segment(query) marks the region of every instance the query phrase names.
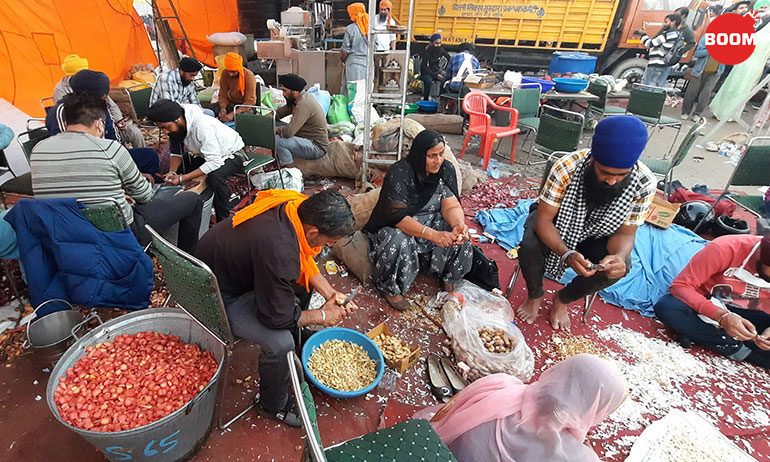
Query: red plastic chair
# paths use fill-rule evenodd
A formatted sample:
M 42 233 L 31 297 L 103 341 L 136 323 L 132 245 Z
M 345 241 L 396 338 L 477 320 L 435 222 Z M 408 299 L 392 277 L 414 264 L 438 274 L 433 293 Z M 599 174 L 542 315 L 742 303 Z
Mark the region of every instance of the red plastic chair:
M 463 157 L 471 135 L 481 135 L 481 141 L 479 154 L 483 156 L 483 169 L 487 168 L 491 156 L 492 146 L 495 139 L 507 136 L 513 136 L 511 147 L 510 161 L 513 165 L 517 138 L 520 130 L 517 126 L 519 113 L 516 109 L 495 104 L 487 94 L 477 91 L 472 91 L 463 98 L 463 108 L 470 118 L 469 125 L 462 150 L 459 157 Z M 489 108 L 510 112 L 512 117 L 508 126 L 496 126 L 491 124 L 491 117 L 487 112 Z

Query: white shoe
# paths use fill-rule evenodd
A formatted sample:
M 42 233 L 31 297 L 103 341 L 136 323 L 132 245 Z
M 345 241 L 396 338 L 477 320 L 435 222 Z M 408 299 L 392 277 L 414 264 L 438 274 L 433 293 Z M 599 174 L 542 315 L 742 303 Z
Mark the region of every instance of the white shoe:
M 689 120 L 689 114 L 682 114 L 680 119 L 684 121 Z

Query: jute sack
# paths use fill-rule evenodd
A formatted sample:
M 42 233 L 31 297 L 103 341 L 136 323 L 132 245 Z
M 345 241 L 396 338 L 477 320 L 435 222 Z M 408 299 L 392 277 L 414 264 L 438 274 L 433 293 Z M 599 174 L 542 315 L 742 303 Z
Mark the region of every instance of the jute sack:
M 322 157 L 318 159 L 308 159 L 294 158 L 294 165 L 302 171 L 304 177 L 314 176 L 333 177 L 356 179 L 361 177 L 363 159 L 361 155 L 355 151 L 355 144 L 341 141 L 333 141 L 328 145 L 326 154 Z

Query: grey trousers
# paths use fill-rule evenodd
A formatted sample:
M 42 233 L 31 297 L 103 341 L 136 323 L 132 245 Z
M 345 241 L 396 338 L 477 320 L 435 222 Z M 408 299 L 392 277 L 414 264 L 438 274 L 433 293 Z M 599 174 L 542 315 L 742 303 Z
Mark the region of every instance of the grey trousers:
M 133 148 L 142 148 L 146 147 L 146 142 L 143 134 L 140 129 L 133 121 L 129 120 L 126 124 L 125 130 L 121 130 L 121 136 L 123 140 L 131 144 Z
M 719 78 L 718 74 L 703 74 L 699 77 L 691 77 L 689 81 L 682 105 L 682 115 L 689 115 L 693 110 L 693 106 L 695 106 L 694 114 L 703 116 L 707 106 L 711 97 L 711 93 Z
M 314 143 L 308 139 L 295 136 L 287 138 L 276 135 L 275 139 L 276 147 L 276 154 L 281 165 L 285 165 L 292 164 L 295 157 L 306 159 L 317 159 L 323 157 L 326 153 Z
M 642 79 L 641 83 L 644 85 L 648 85 L 660 87 L 665 87 L 666 83 L 666 78 L 669 71 L 669 67 L 659 66 L 648 66 L 645 70 Z

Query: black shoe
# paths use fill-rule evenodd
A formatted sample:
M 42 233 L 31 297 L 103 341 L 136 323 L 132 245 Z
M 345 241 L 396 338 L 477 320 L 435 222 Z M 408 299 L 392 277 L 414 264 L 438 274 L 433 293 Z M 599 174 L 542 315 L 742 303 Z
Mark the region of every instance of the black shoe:
M 287 403 L 283 410 L 277 411 L 271 411 L 264 408 L 261 403 L 257 403 L 257 410 L 263 417 L 274 420 L 292 427 L 299 428 L 303 426 L 297 408 L 296 400 L 293 397 L 289 396 Z
M 677 340 L 680 345 L 684 348 L 687 349 L 691 348 L 693 343 L 692 340 L 685 336 L 681 334 L 677 334 Z

